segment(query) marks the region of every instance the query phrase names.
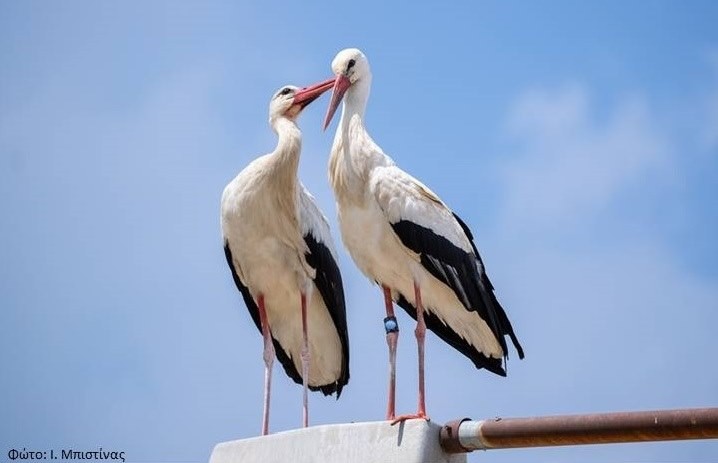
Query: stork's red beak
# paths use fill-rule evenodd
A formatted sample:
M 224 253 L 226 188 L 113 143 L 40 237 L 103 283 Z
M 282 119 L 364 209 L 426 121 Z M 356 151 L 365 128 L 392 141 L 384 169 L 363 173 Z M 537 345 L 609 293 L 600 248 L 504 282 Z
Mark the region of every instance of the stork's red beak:
M 299 105 L 302 110 L 325 92 L 332 88 L 334 84 L 334 79 L 330 79 L 301 89 L 294 94 L 293 105 Z
M 333 81 L 333 91 L 331 99 L 325 119 L 323 128 L 325 131 L 332 119 L 338 107 L 341 102 L 346 91 L 352 84 L 348 77 L 340 73 Z

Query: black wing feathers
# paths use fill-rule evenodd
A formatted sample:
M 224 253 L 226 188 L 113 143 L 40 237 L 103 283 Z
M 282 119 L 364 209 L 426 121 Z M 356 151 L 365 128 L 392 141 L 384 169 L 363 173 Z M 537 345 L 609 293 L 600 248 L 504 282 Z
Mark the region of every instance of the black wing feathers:
M 305 256 L 308 264 L 316 270 L 316 275 L 314 282 L 329 312 L 336 329 L 342 345 L 342 364 L 340 376 L 336 383 L 319 387 L 326 396 L 336 391 L 339 399 L 343 386 L 349 382 L 349 349 L 345 302 L 342 279 L 338 266 L 327 246 L 317 241 L 312 234 L 309 233 L 303 237 L 310 251 Z
M 453 216 L 457 221 L 468 238 L 480 267 L 482 280 L 489 293 L 491 303 L 497 307 L 502 334 L 508 334 L 517 352 L 520 359 L 524 359 L 524 352 L 521 346 L 505 311 L 496 298 L 493 291 L 494 287 L 485 271 L 485 267 L 478 251 L 475 245 L 473 236 L 469 228 L 461 218 L 457 214 L 452 212 Z
M 407 220 L 401 220 L 390 225 L 404 245 L 420 255 L 421 264 L 430 274 L 450 287 L 467 310 L 475 311 L 487 324 L 507 356 L 508 350 L 504 335 L 509 335 L 520 357 L 524 357 L 523 351 L 516 337 L 506 314 L 493 293 L 493 286 L 486 275 L 483 264 L 473 241 L 473 236 L 464 222 L 454 213 L 455 218 L 471 243 L 473 253 L 467 252 L 455 245 L 446 238 L 435 233 L 430 229 Z M 505 375 L 501 360 L 486 357 L 428 311 L 426 318 L 427 326 L 441 338 L 471 359 L 478 368 L 482 367 L 501 375 Z M 416 310 L 402 297 L 397 303 L 415 318 Z

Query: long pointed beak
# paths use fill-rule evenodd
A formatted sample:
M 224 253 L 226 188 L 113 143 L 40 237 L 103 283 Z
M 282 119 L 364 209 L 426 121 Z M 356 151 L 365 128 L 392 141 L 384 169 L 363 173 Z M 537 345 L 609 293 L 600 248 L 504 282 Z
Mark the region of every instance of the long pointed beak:
M 303 109 L 315 100 L 325 92 L 332 88 L 334 84 L 334 79 L 329 79 L 309 86 L 299 90 L 294 94 L 293 105 L 299 105 Z
M 323 128 L 325 131 L 332 119 L 346 91 L 352 84 L 348 77 L 341 74 L 334 79 L 333 86 L 333 90 L 331 99 L 324 122 Z

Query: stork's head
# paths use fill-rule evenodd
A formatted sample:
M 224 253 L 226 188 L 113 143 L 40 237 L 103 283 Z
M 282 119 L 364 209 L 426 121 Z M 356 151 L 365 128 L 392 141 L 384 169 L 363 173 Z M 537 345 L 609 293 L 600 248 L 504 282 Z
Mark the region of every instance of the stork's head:
M 304 88 L 300 88 L 292 85 L 288 85 L 284 86 L 275 92 L 269 104 L 269 119 L 271 124 L 279 118 L 283 117 L 295 121 L 304 108 L 305 108 L 325 92 L 333 87 L 334 83 L 334 79 L 330 79 Z
M 353 85 L 363 79 L 371 79 L 371 74 L 369 64 L 367 59 L 360 49 L 353 48 L 349 48 L 341 51 L 336 55 L 332 62 L 331 67 L 335 76 L 332 95 L 324 123 L 324 130 L 328 126 L 332 118 L 343 98 L 347 90 Z

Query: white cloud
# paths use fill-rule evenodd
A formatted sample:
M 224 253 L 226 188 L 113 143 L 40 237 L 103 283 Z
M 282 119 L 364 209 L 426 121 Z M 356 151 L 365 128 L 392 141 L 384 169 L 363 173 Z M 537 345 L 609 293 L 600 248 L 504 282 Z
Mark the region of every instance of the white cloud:
M 593 113 L 589 93 L 581 85 L 571 85 L 555 91 L 533 90 L 520 97 L 511 111 L 508 122 L 509 133 L 518 141 L 518 154 L 505 167 L 503 172 L 507 193 L 503 223 L 542 229 L 558 229 L 578 222 L 609 204 L 625 187 L 666 166 L 670 149 L 669 144 L 656 129 L 645 104 L 638 98 L 630 98 L 622 102 L 601 121 Z
M 661 409 L 708 405 L 714 400 L 718 379 L 715 369 L 710 369 L 718 293 L 715 277 L 698 275 L 678 258 L 692 243 L 671 239 L 664 223 L 657 220 L 634 220 L 636 192 L 660 189 L 659 196 L 646 196 L 663 215 L 682 207 L 686 222 L 696 227 L 705 225 L 699 211 L 684 206 L 679 184 L 672 182 L 673 168 L 683 169 L 692 163 L 690 148 L 700 128 L 692 133 L 692 138 L 671 137 L 676 128 L 659 122 L 639 98 L 627 98 L 599 113 L 591 102 L 587 88 L 573 84 L 555 91 L 535 90 L 521 95 L 507 117 L 508 132 L 520 148 L 519 154 L 501 167 L 501 190 L 499 196 L 503 214 L 488 241 L 493 259 L 487 260 L 498 295 L 514 323 L 528 356 L 523 362 L 511 362 L 512 373 L 497 396 L 522 397 L 520 414 L 533 415 L 629 409 Z M 629 459 L 655 459 L 653 452 L 662 451 L 661 458 L 680 458 L 681 449 L 634 446 L 623 450 Z M 592 451 L 581 457 L 587 461 L 606 460 Z

